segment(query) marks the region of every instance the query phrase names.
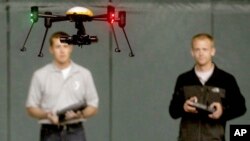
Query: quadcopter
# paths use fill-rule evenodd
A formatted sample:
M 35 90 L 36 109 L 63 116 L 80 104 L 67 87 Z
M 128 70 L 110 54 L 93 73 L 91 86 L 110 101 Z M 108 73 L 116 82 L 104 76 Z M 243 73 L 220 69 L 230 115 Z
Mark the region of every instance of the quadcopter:
M 114 37 L 116 45 L 115 52 L 121 52 L 118 43 L 114 28 L 114 23 L 117 22 L 119 26 L 122 30 L 126 39 L 130 51 L 129 56 L 133 58 L 134 54 L 130 44 L 125 30 L 126 22 L 126 11 L 118 11 L 118 17 L 116 17 L 115 12 L 115 7 L 111 5 L 107 5 L 107 13 L 105 14 L 98 15 L 94 15 L 92 11 L 87 8 L 83 7 L 74 7 L 69 9 L 66 13 L 66 15 L 55 15 L 50 12 L 39 13 L 39 9 L 38 6 L 32 6 L 31 8 L 30 19 L 32 23 L 32 24 L 27 35 L 22 48 L 19 50 L 23 51 L 27 51 L 25 45 L 32 29 L 35 23 L 37 23 L 39 18 L 44 18 L 44 25 L 46 29 L 43 38 L 38 57 L 43 57 L 43 53 L 42 52 L 44 44 L 49 28 L 51 28 L 52 24 L 52 23 L 56 22 L 67 21 L 74 22 L 75 24 L 75 28 L 77 29 L 77 33 L 71 36 L 68 36 L 60 37 L 60 41 L 64 43 L 68 43 L 68 44 L 81 46 L 85 45 L 89 45 L 98 41 L 98 40 L 97 36 L 91 36 L 87 34 L 86 33 L 85 28 L 83 23 L 85 22 L 98 21 L 104 21 L 108 22 L 112 30 Z

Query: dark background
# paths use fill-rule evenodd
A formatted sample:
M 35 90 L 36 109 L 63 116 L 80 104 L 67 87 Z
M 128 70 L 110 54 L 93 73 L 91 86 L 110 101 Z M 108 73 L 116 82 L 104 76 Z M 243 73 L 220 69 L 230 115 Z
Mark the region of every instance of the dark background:
M 117 10 L 127 10 L 127 33 L 136 56 L 132 58 L 128 57 L 129 51 L 124 37 L 120 29 L 115 27 L 122 53 L 114 53 L 115 44 L 109 33 L 109 27 L 107 23 L 101 22 L 86 23 L 85 26 L 88 34 L 98 36 L 99 42 L 82 48 L 76 47 L 72 58 L 75 62 L 91 69 L 100 98 L 100 110 L 97 116 L 89 120 L 85 123 L 88 141 L 175 141 L 178 134 L 179 120 L 172 120 L 168 113 L 168 108 L 177 76 L 193 67 L 193 61 L 190 55 L 190 40 L 193 35 L 202 32 L 209 32 L 215 37 L 217 52 L 214 60 L 219 67 L 229 72 L 235 76 L 247 103 L 247 108 L 250 109 L 249 97 L 250 61 L 250 2 L 246 0 L 113 0 Z M 73 6 L 84 6 L 89 8 L 96 14 L 104 13 L 106 9 L 94 7 L 93 5 L 107 5 L 108 2 L 101 0 L 29 0 L 0 0 L 0 67 L 0 141 L 33 141 L 39 139 L 39 125 L 37 121 L 27 116 L 25 109 L 25 103 L 32 73 L 37 69 L 50 62 L 52 58 L 48 51 L 48 42 L 45 43 L 44 58 L 37 57 L 45 30 L 42 19 L 35 25 L 26 46 L 27 52 L 19 52 L 22 46 L 31 24 L 29 19 L 30 5 L 49 6 L 39 10 L 44 11 L 49 11 L 62 14 Z M 71 34 L 76 33 L 73 23 L 68 22 L 54 23 L 47 36 L 55 31 L 62 30 Z M 248 111 L 244 116 L 228 122 L 226 133 L 229 139 L 229 124 L 250 124 Z

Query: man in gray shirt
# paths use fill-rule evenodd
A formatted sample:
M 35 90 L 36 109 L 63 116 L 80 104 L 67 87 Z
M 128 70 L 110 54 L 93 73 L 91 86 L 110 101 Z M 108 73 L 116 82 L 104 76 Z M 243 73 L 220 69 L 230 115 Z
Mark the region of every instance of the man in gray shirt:
M 98 96 L 92 76 L 90 71 L 83 67 L 78 65 L 71 60 L 71 54 L 74 47 L 66 43 L 60 43 L 60 36 L 70 36 L 64 32 L 55 32 L 50 38 L 50 46 L 49 50 L 53 57 L 53 62 L 37 70 L 33 75 L 26 104 L 26 108 L 29 115 L 34 118 L 38 119 L 41 126 L 41 132 L 40 141 L 59 141 L 63 140 L 70 141 L 86 141 L 85 136 L 84 129 L 82 125 L 82 121 L 93 116 L 97 113 L 99 100 Z M 70 110 L 65 113 L 65 119 L 62 124 L 59 119 L 57 112 L 65 108 L 78 103 L 81 103 L 87 106 L 82 110 L 74 111 Z

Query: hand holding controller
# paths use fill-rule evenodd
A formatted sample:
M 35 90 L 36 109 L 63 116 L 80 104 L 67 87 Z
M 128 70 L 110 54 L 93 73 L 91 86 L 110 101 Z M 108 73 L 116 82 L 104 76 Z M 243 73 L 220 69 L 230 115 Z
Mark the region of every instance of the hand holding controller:
M 207 105 L 196 102 L 194 102 L 193 101 L 192 106 L 198 109 L 199 110 L 201 110 L 209 113 L 209 114 L 213 113 L 216 109 L 213 107 L 208 107 Z
M 216 109 L 215 110 L 215 106 L 208 106 L 204 104 L 198 102 L 198 98 L 197 97 L 193 97 L 191 98 L 190 99 L 192 108 L 193 107 L 194 107 L 199 111 L 207 112 L 208 114 L 212 114 Z
M 211 119 L 220 119 L 221 115 L 222 117 L 223 112 L 223 108 L 221 104 L 222 103 L 216 102 L 214 102 L 209 106 L 212 107 L 216 110 L 214 112 L 208 115 Z

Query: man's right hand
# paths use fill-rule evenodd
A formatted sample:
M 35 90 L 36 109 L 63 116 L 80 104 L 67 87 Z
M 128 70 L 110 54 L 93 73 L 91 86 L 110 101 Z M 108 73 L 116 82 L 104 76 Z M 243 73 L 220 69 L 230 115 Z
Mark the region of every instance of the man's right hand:
M 185 112 L 190 113 L 198 113 L 197 109 L 193 106 L 193 103 L 198 101 L 197 97 L 191 97 L 190 99 L 186 100 L 183 106 Z

